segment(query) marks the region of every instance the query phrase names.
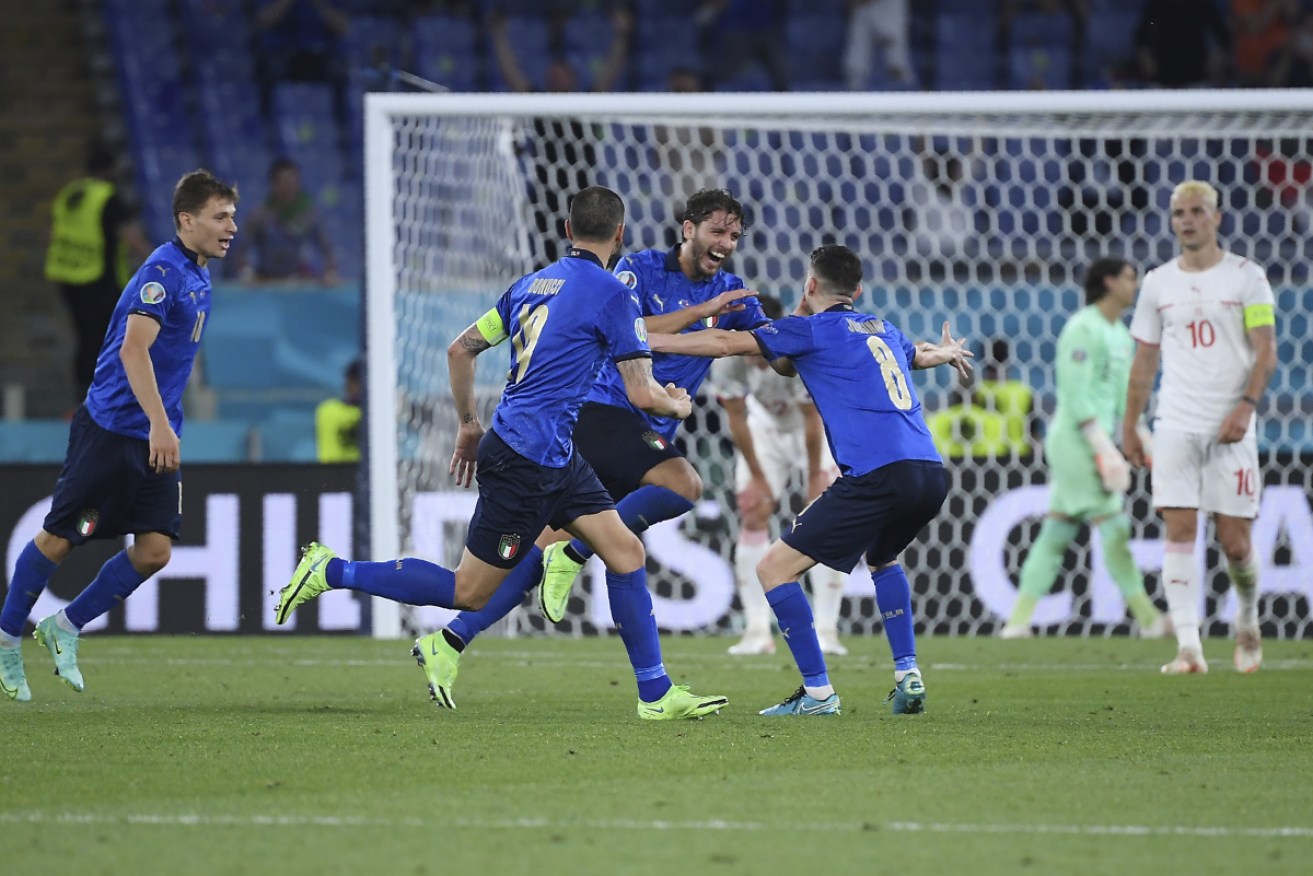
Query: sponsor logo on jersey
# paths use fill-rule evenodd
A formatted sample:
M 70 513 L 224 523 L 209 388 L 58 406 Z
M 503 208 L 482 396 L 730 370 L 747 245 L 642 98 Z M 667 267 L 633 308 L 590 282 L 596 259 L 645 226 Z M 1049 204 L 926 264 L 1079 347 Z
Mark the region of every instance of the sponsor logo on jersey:
M 90 537 L 94 532 L 98 525 L 99 515 L 98 511 L 94 509 L 85 509 L 78 519 L 77 530 L 82 537 Z
M 156 269 L 160 271 L 162 276 L 167 275 L 167 267 L 162 265 L 157 264 L 152 266 L 156 268 Z
M 158 282 L 152 281 L 144 284 L 140 290 L 140 298 L 144 303 L 153 305 L 158 304 L 164 300 L 166 296 L 165 288 Z
M 636 289 L 638 281 L 636 274 L 632 271 L 628 270 L 624 270 L 615 275 L 627 288 Z
M 635 319 L 634 326 L 635 337 L 640 341 L 646 343 L 648 339 L 648 335 L 644 319 L 641 317 Z
M 660 435 L 654 431 L 649 430 L 643 434 L 642 438 L 648 444 L 651 449 L 658 451 L 664 450 L 669 446 L 667 441 Z
M 503 534 L 500 539 L 497 550 L 499 557 L 505 560 L 509 560 L 515 557 L 519 550 L 521 538 L 519 534 Z

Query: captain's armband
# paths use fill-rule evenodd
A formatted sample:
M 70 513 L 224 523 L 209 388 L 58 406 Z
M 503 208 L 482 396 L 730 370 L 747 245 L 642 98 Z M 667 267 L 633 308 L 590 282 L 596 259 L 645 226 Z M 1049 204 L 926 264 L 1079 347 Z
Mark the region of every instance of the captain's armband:
M 492 308 L 475 322 L 475 326 L 490 346 L 496 346 L 509 337 L 502 319 L 496 308 Z
M 1259 327 L 1275 325 L 1274 305 L 1270 304 L 1251 304 L 1243 308 L 1245 330 L 1253 329 Z

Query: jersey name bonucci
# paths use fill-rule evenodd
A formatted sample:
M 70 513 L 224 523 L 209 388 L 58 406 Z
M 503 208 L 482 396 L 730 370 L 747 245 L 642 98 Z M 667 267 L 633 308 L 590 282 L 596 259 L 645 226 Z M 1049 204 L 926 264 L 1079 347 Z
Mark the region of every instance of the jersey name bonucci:
M 1156 409 L 1159 422 L 1192 433 L 1214 433 L 1240 399 L 1256 359 L 1245 328 L 1245 307 L 1274 304 L 1273 292 L 1263 269 L 1249 259 L 1227 252 L 1219 263 L 1202 272 L 1183 271 L 1177 258 L 1149 272 L 1144 279 L 1131 324 L 1131 333 L 1137 341 L 1160 346 L 1163 376 Z

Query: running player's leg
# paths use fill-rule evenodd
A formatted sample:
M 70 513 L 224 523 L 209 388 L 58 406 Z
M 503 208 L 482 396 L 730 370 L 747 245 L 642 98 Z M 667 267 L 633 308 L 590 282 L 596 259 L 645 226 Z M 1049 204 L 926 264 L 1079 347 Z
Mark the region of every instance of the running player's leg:
M 1135 621 L 1141 636 L 1157 638 L 1165 634 L 1163 617 L 1145 591 L 1143 575 L 1130 550 L 1131 522 L 1125 513 L 1120 511 L 1110 516 L 1094 518 L 1091 523 L 1098 531 L 1102 546 L 1104 563 Z
M 827 567 L 818 567 L 807 575 L 811 591 L 811 596 L 818 638 L 824 653 L 839 656 L 847 655 L 847 650 L 839 641 L 838 626 L 847 574 Z M 822 447 L 821 466 L 828 474 L 827 484 L 833 482 L 839 475 L 838 469 L 827 447 Z M 798 451 L 791 457 L 796 460 L 806 458 L 803 442 L 798 439 Z M 803 469 L 804 490 L 808 473 Z M 794 435 L 799 439 L 803 436 Z
M 914 714 L 924 711 L 926 691 L 917 660 L 910 582 L 897 560 L 904 550 L 937 515 L 947 495 L 947 476 L 941 464 L 921 461 L 906 461 L 890 465 L 864 476 L 863 491 L 867 497 L 869 519 L 876 533 L 866 552 L 866 562 L 870 566 L 883 626 L 894 663 L 894 688 L 887 698 L 895 714 Z
M 616 510 L 630 531 L 640 534 L 654 524 L 680 516 L 692 508 L 702 491 L 701 479 L 678 448 L 650 428 L 650 424 L 636 412 L 610 405 L 584 404 L 573 434 L 577 452 L 592 468 L 616 504 Z M 554 623 L 564 617 L 572 584 L 593 550 L 582 540 L 576 538 L 567 544 L 549 546 L 544 555 L 544 571 L 538 600 L 545 616 Z
M 591 545 L 607 566 L 606 578 L 608 598 L 613 619 L 629 657 L 636 679 L 639 699 L 637 711 L 640 718 L 658 720 L 701 717 L 717 711 L 729 702 L 724 696 L 696 696 L 685 687 L 673 685 L 664 666 L 656 621 L 646 580 L 646 557 L 641 540 L 627 528 L 615 510 L 609 510 L 578 516 L 565 527 L 576 537 Z
M 778 705 L 761 710 L 762 715 L 809 714 L 839 714 L 840 702 L 828 676 L 828 669 L 816 632 L 812 609 L 800 584 L 801 576 L 818 563 L 816 559 L 782 539 L 773 543 L 758 566 L 758 577 L 785 641 L 789 648 L 802 679 L 802 687 Z M 830 513 L 823 495 L 800 516 L 799 521 L 811 511 L 820 531 L 819 521 Z M 855 564 L 859 551 L 850 552 L 850 560 Z

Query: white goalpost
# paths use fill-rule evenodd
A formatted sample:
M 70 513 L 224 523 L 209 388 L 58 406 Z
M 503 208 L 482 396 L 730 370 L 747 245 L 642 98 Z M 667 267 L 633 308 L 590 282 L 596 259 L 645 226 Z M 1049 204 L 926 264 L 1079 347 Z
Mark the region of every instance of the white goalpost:
M 585 183 L 612 186 L 627 200 L 628 250 L 673 245 L 683 197 L 700 187 L 726 187 L 746 204 L 749 224 L 731 269 L 754 288 L 793 303 L 812 248 L 831 241 L 853 247 L 864 259 L 868 307 L 881 312 L 910 335 L 928 338 L 946 318 L 983 353 L 1006 347 L 1005 375 L 1031 386 L 1036 436 L 1053 408 L 1053 345 L 1066 317 L 1079 306 L 1081 269 L 1100 254 L 1127 256 L 1142 272 L 1173 256 L 1166 201 L 1174 184 L 1188 177 L 1208 180 L 1222 192 L 1224 246 L 1264 265 L 1276 289 L 1281 365 L 1259 414 L 1266 491 L 1254 539 L 1261 569 L 1261 617 L 1266 635 L 1306 637 L 1313 590 L 1313 513 L 1310 509 L 1313 397 L 1313 245 L 1313 91 L 1244 91 L 829 94 L 370 94 L 365 103 L 368 460 L 370 541 L 358 558 L 422 557 L 455 566 L 475 493 L 453 487 L 446 474 L 456 427 L 446 375 L 446 346 L 517 278 L 552 257 L 568 194 Z M 947 460 L 954 484 L 942 516 L 906 555 L 919 630 L 952 634 L 992 634 L 1010 606 L 1020 565 L 1044 507 L 1046 470 L 1036 444 L 1031 452 Z M 714 398 L 707 398 L 681 432 L 684 448 L 707 484 L 703 503 L 683 519 L 656 526 L 646 534 L 655 604 L 662 628 L 701 634 L 738 629 L 730 558 L 734 537 L 732 455 Z M 1035 621 L 1055 633 L 1109 636 L 1131 628 L 1094 541 L 1082 541 L 1058 590 L 1041 602 Z M 610 624 L 605 599 L 592 597 L 596 566 L 582 577 L 565 624 L 551 628 L 533 610 L 515 612 L 502 632 L 592 633 Z M 1130 494 L 1135 554 L 1156 597 L 1162 533 L 1141 477 Z M 442 623 L 445 613 L 373 600 L 373 634 L 394 638 Z M 879 630 L 870 579 L 851 578 L 840 629 L 850 635 Z M 1234 613 L 1224 574 L 1209 574 L 1205 591 L 1205 633 L 1224 634 Z M 479 399 L 487 415 L 496 403 L 507 361 L 499 348 L 479 358 Z M 916 377 L 927 414 L 947 404 L 954 388 L 948 373 Z M 1221 569 L 1213 548 L 1201 546 L 1200 562 Z

